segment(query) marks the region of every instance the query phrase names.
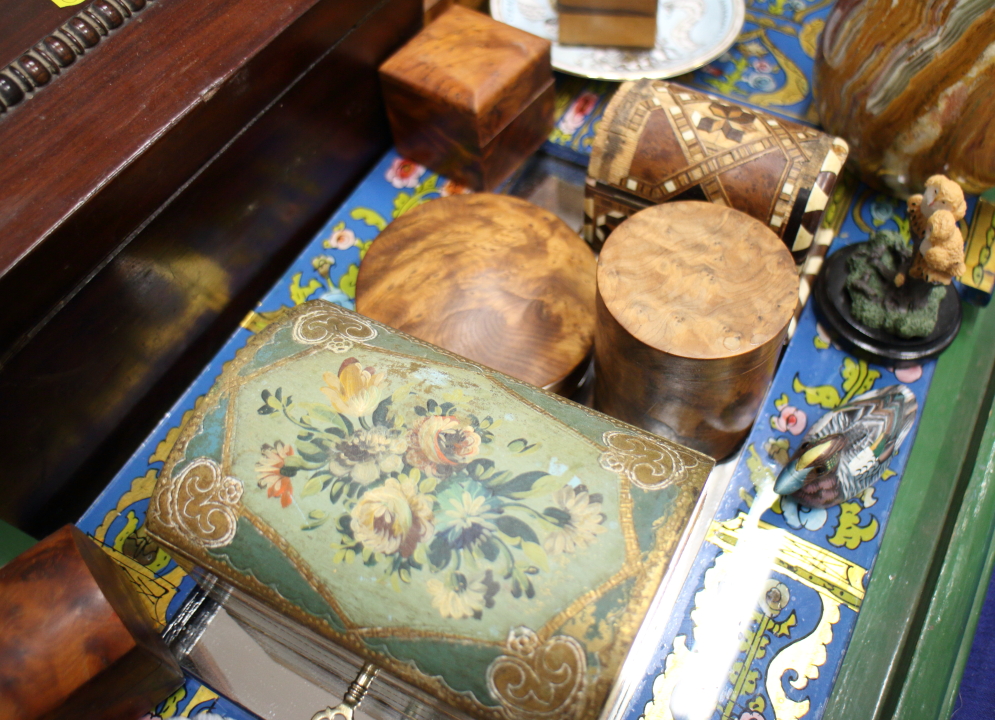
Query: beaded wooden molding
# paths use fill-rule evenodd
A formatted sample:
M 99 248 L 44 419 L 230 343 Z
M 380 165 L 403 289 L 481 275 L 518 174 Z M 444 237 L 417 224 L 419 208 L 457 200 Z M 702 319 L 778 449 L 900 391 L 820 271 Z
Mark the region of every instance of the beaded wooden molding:
M 0 71 L 0 117 L 35 94 L 108 36 L 127 23 L 132 16 L 145 8 L 150 0 L 95 0 L 93 2 L 25 52 L 16 60 Z

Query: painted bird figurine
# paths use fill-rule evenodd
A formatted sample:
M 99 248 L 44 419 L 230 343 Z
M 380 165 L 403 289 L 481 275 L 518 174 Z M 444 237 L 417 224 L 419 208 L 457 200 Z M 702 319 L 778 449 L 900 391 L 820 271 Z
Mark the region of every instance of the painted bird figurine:
M 889 463 L 912 428 L 917 410 L 917 401 L 911 390 L 903 385 L 894 385 L 862 394 L 843 406 L 826 413 L 810 430 L 775 482 L 774 491 L 783 496 L 790 496 L 800 504 L 814 508 L 827 508 L 854 498 L 882 477 Z

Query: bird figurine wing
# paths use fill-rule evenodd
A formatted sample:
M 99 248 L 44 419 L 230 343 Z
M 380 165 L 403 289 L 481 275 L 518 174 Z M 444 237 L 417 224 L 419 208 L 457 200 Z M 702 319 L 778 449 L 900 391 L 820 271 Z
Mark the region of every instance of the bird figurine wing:
M 894 385 L 862 394 L 846 404 L 827 413 L 813 425 L 775 483 L 775 491 L 783 495 L 792 495 L 799 503 L 813 507 L 829 507 L 853 498 L 880 478 L 912 428 L 917 410 L 917 402 L 913 393 L 905 385 Z

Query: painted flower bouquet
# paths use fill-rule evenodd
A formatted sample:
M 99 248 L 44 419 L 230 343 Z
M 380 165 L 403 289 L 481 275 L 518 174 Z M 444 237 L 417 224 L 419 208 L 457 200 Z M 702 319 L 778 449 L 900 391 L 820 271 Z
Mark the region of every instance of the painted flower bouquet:
M 443 618 L 480 618 L 499 592 L 506 591 L 516 598 L 535 598 L 534 577 L 549 569 L 550 557 L 568 555 L 592 544 L 605 529 L 602 497 L 576 481 L 566 482 L 541 470 L 516 472 L 489 458 L 525 455 L 538 448 L 523 438 L 500 438 L 495 432 L 502 422 L 461 411 L 454 402 L 419 396 L 417 404 L 396 402 L 414 394 L 409 385 L 387 394 L 388 377 L 350 357 L 343 361 L 337 373 L 325 372 L 321 391 L 329 404 L 296 403 L 280 389 L 262 391 L 258 414 L 280 416 L 299 430 L 292 444 L 280 439 L 260 447 L 261 457 L 255 466 L 259 488 L 285 508 L 297 505 L 295 494 L 302 498 L 325 494 L 330 510 L 311 510 L 301 529 L 314 532 L 334 518 L 333 563 L 361 563 L 384 568 L 383 579 L 399 590 L 416 573 L 430 573 L 426 583 L 434 607 Z

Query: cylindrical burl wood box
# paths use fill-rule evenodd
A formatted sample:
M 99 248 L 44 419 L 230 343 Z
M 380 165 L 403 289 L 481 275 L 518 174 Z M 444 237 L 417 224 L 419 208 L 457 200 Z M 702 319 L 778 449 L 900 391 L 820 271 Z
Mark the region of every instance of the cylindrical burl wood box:
M 595 408 L 610 415 L 720 459 L 730 454 L 752 426 L 774 372 L 783 340 L 797 302 L 798 278 L 790 252 L 768 227 L 740 211 L 704 202 L 676 202 L 644 209 L 624 222 L 607 240 L 598 263 Z

